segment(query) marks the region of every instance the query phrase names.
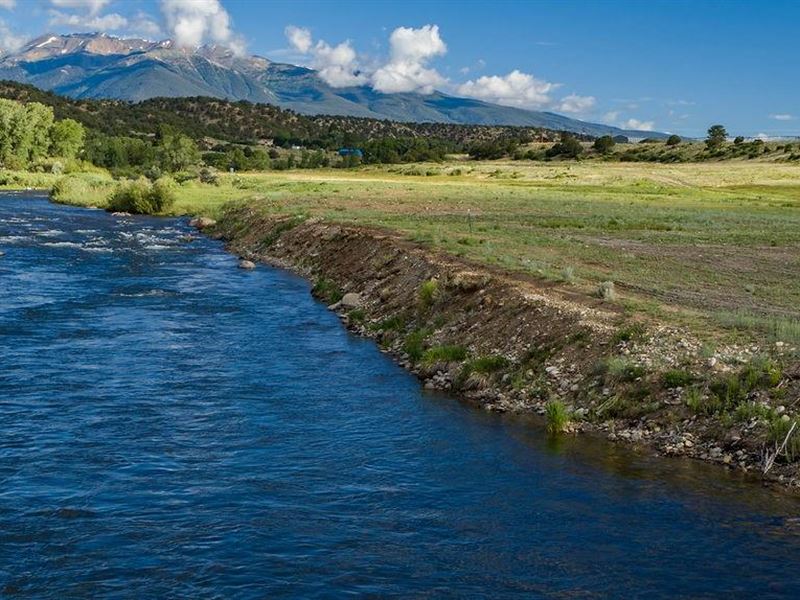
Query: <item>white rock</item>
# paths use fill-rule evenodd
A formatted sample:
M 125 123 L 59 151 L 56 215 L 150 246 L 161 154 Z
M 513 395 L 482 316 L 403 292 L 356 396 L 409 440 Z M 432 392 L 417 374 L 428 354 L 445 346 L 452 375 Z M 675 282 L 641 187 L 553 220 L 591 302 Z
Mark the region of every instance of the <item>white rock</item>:
M 338 304 L 343 308 L 350 309 L 354 308 L 358 308 L 362 303 L 362 299 L 360 295 L 356 293 L 351 292 L 344 295 Z

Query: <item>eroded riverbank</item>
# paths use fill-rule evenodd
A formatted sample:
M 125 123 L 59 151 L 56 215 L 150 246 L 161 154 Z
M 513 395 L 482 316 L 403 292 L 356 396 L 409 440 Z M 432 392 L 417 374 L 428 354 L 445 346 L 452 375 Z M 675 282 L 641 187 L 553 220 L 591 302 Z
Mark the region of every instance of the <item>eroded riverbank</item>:
M 716 463 L 789 490 L 798 490 L 797 444 L 792 432 L 800 389 L 795 349 L 780 343 L 773 346 L 721 346 L 711 352 L 686 331 L 648 321 L 629 321 L 616 303 L 586 297 L 556 285 L 479 266 L 408 243 L 392 232 L 297 218 L 280 219 L 259 210 L 256 204 L 240 204 L 228 209 L 212 233 L 226 240 L 231 250 L 246 258 L 288 267 L 315 282 L 315 294 L 338 311 L 349 328 L 376 341 L 405 367 L 420 377 L 428 388 L 447 390 L 489 410 L 544 413 L 549 402 L 562 401 L 572 416 L 568 430 L 598 432 L 610 439 L 651 449 L 665 455 L 684 456 Z

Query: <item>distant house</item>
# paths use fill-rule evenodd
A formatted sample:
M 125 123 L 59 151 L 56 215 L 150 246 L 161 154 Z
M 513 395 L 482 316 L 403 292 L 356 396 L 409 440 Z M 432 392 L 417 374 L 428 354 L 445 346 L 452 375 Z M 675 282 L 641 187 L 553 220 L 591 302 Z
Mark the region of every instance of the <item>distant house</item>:
M 338 154 L 343 157 L 352 156 L 359 158 L 363 158 L 363 153 L 361 149 L 355 148 L 341 148 L 338 150 Z

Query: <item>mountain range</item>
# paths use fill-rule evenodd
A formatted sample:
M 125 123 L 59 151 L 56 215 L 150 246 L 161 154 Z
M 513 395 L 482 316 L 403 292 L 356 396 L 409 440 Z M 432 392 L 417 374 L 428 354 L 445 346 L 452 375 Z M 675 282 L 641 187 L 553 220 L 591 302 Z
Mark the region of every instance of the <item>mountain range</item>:
M 336 88 L 329 85 L 312 69 L 294 65 L 274 62 L 260 56 L 238 56 L 228 48 L 217 46 L 204 46 L 194 49 L 179 48 L 170 40 L 155 42 L 139 39 L 124 39 L 98 33 L 61 35 L 49 34 L 33 40 L 16 52 L 0 57 L 0 78 L 29 84 L 64 95 L 81 99 L 109 98 L 137 102 L 156 97 L 190 97 L 199 96 L 277 105 L 305 115 L 338 115 L 384 119 L 403 122 L 428 122 L 489 125 L 512 125 L 568 131 L 594 136 L 607 135 L 623 135 L 633 138 L 665 136 L 655 132 L 629 130 L 577 120 L 551 112 L 527 110 L 452 96 L 439 92 L 424 95 L 416 93 L 380 93 L 367 86 Z

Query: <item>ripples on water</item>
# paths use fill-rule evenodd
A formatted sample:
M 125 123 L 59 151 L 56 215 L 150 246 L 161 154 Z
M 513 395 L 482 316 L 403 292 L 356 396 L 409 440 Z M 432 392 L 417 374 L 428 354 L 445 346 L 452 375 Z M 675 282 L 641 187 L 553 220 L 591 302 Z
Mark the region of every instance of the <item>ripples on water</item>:
M 0 203 L 0 391 L 0 597 L 339 597 L 351 594 L 378 597 L 797 597 L 800 592 L 800 539 L 798 505 L 701 465 L 640 457 L 586 438 L 547 442 L 540 429 L 522 419 L 481 413 L 442 396 L 422 393 L 417 382 L 381 355 L 372 343 L 347 335 L 334 316 L 310 298 L 305 281 L 266 267 L 244 273 L 215 241 L 178 242 L 189 229 L 177 220 L 117 219 L 104 213 L 53 205 L 29 195 L 5 194 Z

